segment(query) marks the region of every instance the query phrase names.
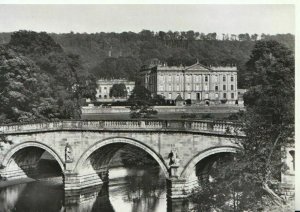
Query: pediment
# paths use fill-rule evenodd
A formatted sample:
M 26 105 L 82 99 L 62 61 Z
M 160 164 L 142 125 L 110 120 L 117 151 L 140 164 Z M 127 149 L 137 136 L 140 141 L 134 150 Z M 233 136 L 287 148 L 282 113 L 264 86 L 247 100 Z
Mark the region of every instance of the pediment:
M 185 70 L 188 71 L 206 71 L 210 72 L 211 70 L 207 67 L 201 64 L 197 63 L 193 65 L 186 68 Z

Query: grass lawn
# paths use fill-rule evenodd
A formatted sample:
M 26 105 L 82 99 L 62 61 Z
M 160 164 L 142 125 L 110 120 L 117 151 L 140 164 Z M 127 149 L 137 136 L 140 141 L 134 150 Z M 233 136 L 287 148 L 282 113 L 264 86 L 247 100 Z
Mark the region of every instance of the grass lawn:
M 157 115 L 149 119 L 168 120 L 175 120 L 194 119 L 225 119 L 233 113 L 198 113 L 194 115 L 193 114 L 181 113 L 158 113 Z M 82 114 L 82 119 L 85 120 L 127 120 L 131 119 L 129 114 L 127 113 L 120 113 L 116 114 Z M 196 116 L 192 118 L 191 119 L 192 116 Z

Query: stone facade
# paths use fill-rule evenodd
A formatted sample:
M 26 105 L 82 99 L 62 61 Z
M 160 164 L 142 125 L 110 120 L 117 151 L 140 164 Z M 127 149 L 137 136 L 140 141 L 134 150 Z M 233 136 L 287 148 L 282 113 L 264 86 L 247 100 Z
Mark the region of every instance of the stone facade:
M 126 101 L 130 95 L 135 86 L 135 82 L 134 81 L 130 81 L 123 79 L 109 79 L 111 80 L 105 79 L 98 79 L 97 82 L 96 97 L 97 101 L 102 102 L 124 101 Z M 115 84 L 123 84 L 126 86 L 127 92 L 127 97 L 125 98 L 114 98 L 110 97 L 110 91 L 112 87 Z
M 185 100 L 190 99 L 194 102 L 210 104 L 210 103 L 217 104 L 219 103 L 236 104 L 238 99 L 237 84 L 237 68 L 233 66 L 206 67 L 198 63 L 188 67 L 159 65 L 147 67 L 143 67 L 140 72 L 143 85 L 154 94 L 156 94 L 164 96 L 166 100 L 175 100 L 180 95 Z

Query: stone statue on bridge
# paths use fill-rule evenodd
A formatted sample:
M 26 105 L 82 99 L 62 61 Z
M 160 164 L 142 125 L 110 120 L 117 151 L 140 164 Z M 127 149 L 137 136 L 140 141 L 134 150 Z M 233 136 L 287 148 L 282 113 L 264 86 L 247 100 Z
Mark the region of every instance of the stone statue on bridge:
M 70 163 L 73 162 L 73 153 L 72 148 L 69 143 L 67 143 L 65 149 L 65 159 L 66 163 Z
M 169 164 L 170 166 L 174 166 L 179 165 L 179 159 L 178 155 L 177 150 L 176 148 L 173 148 L 169 154 L 168 156 L 169 160 Z

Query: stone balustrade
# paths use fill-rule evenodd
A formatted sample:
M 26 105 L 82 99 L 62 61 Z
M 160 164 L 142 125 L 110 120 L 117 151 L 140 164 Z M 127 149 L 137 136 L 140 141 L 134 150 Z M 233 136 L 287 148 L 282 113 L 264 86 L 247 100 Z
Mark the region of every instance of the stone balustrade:
M 178 131 L 197 132 L 201 132 L 221 134 L 231 134 L 235 131 L 236 132 L 240 130 L 241 124 L 239 123 L 222 121 L 200 120 L 104 120 L 98 121 L 76 120 L 63 120 L 59 121 L 36 123 L 23 123 L 4 125 L 0 125 L 0 135 L 24 133 L 37 132 L 51 131 L 70 130 L 96 131 L 107 130 L 127 130 L 148 131 L 146 130 L 159 131 L 161 130 L 166 131 Z

